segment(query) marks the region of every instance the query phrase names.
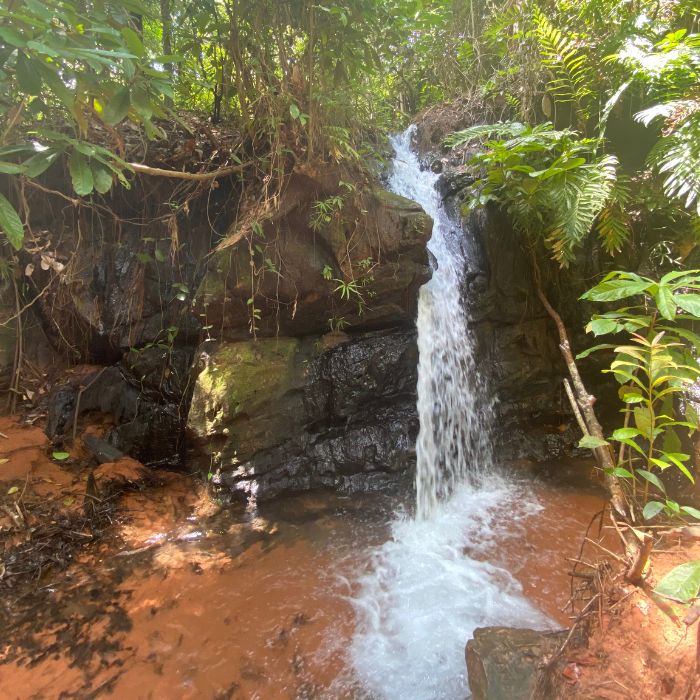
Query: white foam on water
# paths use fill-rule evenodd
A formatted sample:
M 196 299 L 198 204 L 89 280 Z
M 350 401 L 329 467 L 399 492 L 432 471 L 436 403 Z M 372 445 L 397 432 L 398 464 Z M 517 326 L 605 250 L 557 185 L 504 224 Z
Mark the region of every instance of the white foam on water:
M 357 625 L 350 652 L 354 673 L 370 696 L 390 700 L 457 700 L 468 696 L 464 647 L 476 627 L 492 625 L 543 628 L 552 627 L 548 619 L 523 597 L 521 586 L 506 569 L 474 557 L 491 552 L 495 542 L 517 534 L 524 520 L 540 510 L 535 497 L 527 489 L 496 473 L 490 431 L 493 420 L 493 404 L 476 363 L 461 290 L 464 271 L 468 264 L 463 231 L 447 216 L 435 187 L 438 176 L 422 169 L 411 148 L 412 128 L 393 138 L 395 154 L 390 189 L 419 203 L 435 221 L 429 247 L 435 261 L 432 279 L 421 288 L 417 321 L 419 356 L 417 409 L 421 423 L 416 448 L 416 517 L 396 516 L 390 540 L 373 552 L 369 569 L 359 580 L 359 592 L 353 600 L 357 615 Z

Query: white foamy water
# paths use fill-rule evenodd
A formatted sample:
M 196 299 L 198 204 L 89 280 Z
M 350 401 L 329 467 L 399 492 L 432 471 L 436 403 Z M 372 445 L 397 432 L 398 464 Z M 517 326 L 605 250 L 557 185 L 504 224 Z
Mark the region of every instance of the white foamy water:
M 418 403 L 420 430 L 417 442 L 416 518 L 398 517 L 392 526 L 392 538 L 374 552 L 368 572 L 359 580 L 359 592 L 354 601 L 358 622 L 351 650 L 354 672 L 372 697 L 390 700 L 461 700 L 468 695 L 464 647 L 476 627 L 495 625 L 543 628 L 550 626 L 548 619 L 527 601 L 518 582 L 503 568 L 473 557 L 492 551 L 493 543 L 517 535 L 522 521 L 540 510 L 534 495 L 496 473 L 490 431 L 493 419 L 492 402 L 476 365 L 460 289 L 466 265 L 464 235 L 443 209 L 435 185 L 438 175 L 422 170 L 411 148 L 412 128 L 393 139 L 395 157 L 390 189 L 419 203 L 435 221 L 429 248 L 436 262 L 431 281 L 421 288 L 417 323 L 419 352 Z

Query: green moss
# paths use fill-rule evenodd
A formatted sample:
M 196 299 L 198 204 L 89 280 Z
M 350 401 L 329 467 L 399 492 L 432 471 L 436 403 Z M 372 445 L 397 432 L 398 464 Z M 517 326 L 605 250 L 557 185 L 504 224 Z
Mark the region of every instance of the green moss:
M 290 338 L 266 339 L 223 344 L 216 350 L 209 364 L 199 376 L 195 388 L 189 422 L 191 427 L 201 435 L 210 435 L 221 431 L 240 415 L 254 416 L 266 405 L 278 399 L 300 382 L 303 372 L 299 356 L 301 343 L 298 339 Z

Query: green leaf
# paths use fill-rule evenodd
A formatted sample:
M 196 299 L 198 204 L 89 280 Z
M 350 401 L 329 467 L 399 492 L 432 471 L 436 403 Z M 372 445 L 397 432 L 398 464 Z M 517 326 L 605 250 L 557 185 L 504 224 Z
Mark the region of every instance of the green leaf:
M 19 491 L 19 487 L 17 486 L 13 486 L 9 488 L 7 492 L 7 495 L 12 495 L 18 492 Z
M 614 301 L 644 293 L 651 284 L 645 281 L 609 280 L 600 283 L 584 294 L 582 298 L 594 301 Z
M 625 428 L 620 428 L 614 431 L 611 438 L 619 441 L 622 440 L 637 437 L 640 433 L 638 429 L 627 427 Z
M 32 67 L 32 63 L 21 50 L 17 53 L 16 70 L 16 76 L 17 82 L 21 90 L 26 94 L 32 96 L 36 96 L 41 95 L 42 87 L 42 82 L 39 73 Z
M 627 478 L 634 478 L 632 473 L 626 469 L 622 467 L 615 467 L 610 472 L 613 476 Z
M 645 520 L 650 520 L 664 510 L 664 504 L 657 501 L 649 501 L 645 506 L 643 510 L 643 516 Z
M 69 452 L 55 451 L 53 452 L 52 453 L 52 458 L 58 461 L 63 461 L 67 460 L 70 456 Z
M 103 194 L 109 191 L 113 183 L 111 171 L 99 164 L 93 163 L 91 166 L 95 190 L 99 193 Z
M 72 180 L 74 190 L 78 195 L 83 196 L 90 194 L 93 190 L 93 175 L 88 161 L 83 154 L 77 150 L 73 150 L 68 161 L 69 170 Z
M 676 304 L 682 309 L 688 313 L 700 319 L 700 294 L 676 294 L 674 296 Z
M 687 603 L 697 597 L 700 586 L 700 560 L 695 560 L 680 565 L 671 570 L 660 582 L 654 590 L 656 594 L 675 600 L 682 603 Z
M 649 438 L 651 437 L 652 423 L 652 415 L 647 408 L 635 407 L 634 410 L 634 420 L 636 426 L 644 437 Z
M 24 237 L 24 227 L 17 213 L 11 203 L 0 193 L 0 228 L 5 234 L 12 247 L 16 250 L 20 250 L 22 246 Z
M 301 112 L 298 106 L 294 103 L 292 103 L 289 108 L 290 115 L 291 115 L 293 119 L 297 119 L 301 116 Z
M 128 87 L 121 87 L 111 98 L 107 99 L 101 117 L 108 125 L 113 126 L 119 123 L 127 116 L 130 105 L 130 92 Z
M 583 359 L 587 357 L 594 352 L 604 349 L 613 349 L 617 346 L 613 344 L 599 344 L 581 352 L 581 353 L 577 354 L 576 359 Z
M 25 173 L 28 177 L 33 178 L 37 177 L 47 170 L 56 160 L 63 151 L 62 149 L 58 150 L 49 149 L 49 150 L 38 152 L 23 163 L 26 169 Z
M 681 510 L 695 519 L 700 520 L 700 510 L 689 506 L 681 506 Z
M 675 320 L 676 314 L 676 305 L 674 297 L 669 287 L 660 284 L 657 292 L 655 296 L 656 305 L 662 317 L 669 320 Z
M 665 493 L 665 487 L 663 483 L 660 478 L 656 475 L 646 470 L 641 469 L 637 469 L 636 473 L 647 481 L 652 484 L 657 488 L 663 493 Z
M 618 331 L 622 329 L 622 325 L 615 320 L 602 318 L 598 318 L 589 322 L 586 327 L 586 332 L 591 332 L 596 336 L 598 336 Z
M 585 436 L 579 441 L 578 446 L 582 448 L 593 449 L 606 446 L 609 444 L 606 440 L 590 435 Z

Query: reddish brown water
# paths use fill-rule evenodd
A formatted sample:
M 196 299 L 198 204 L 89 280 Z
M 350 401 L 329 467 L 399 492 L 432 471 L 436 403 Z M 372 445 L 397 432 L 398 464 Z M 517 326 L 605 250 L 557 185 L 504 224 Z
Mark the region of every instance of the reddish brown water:
M 25 613 L 16 615 L 5 632 L 0 669 L 0 698 L 40 698 L 102 696 L 130 698 L 358 698 L 364 695 L 351 670 L 347 652 L 355 627 L 355 612 L 350 599 L 357 588 L 357 575 L 368 566 L 369 551 L 388 537 L 393 510 L 403 497 L 376 494 L 347 497 L 322 493 L 286 498 L 255 513 L 218 509 L 187 480 L 173 477 L 165 487 L 129 496 L 123 505 L 127 509 L 114 540 L 87 554 L 68 571 L 44 582 Z M 565 605 L 570 591 L 566 558 L 576 556 L 585 529 L 602 502 L 599 494 L 588 485 L 566 488 L 540 480 L 533 487 L 543 510 L 526 519 L 516 537 L 506 537 L 478 555 L 510 570 L 522 584 L 526 596 L 550 617 L 566 625 Z

